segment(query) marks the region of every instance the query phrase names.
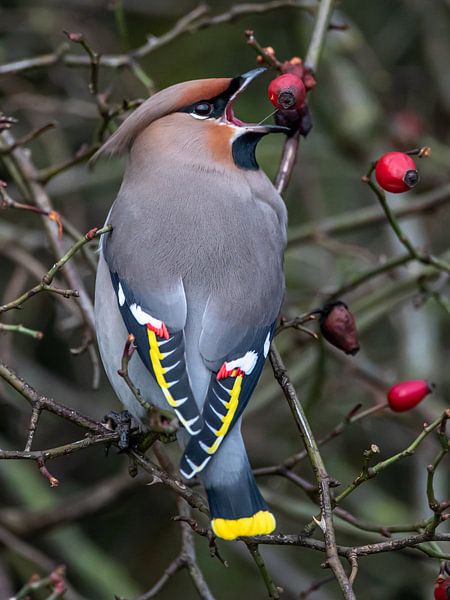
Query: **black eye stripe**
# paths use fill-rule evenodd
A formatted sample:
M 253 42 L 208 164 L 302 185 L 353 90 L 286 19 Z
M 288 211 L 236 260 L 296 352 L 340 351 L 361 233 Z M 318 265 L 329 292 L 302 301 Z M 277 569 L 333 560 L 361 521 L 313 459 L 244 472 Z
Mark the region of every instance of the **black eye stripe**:
M 228 88 L 223 93 L 211 98 L 201 99 L 194 103 L 177 110 L 180 112 L 189 113 L 203 117 L 218 118 L 222 116 L 229 98 L 237 91 L 242 82 L 241 77 L 237 77 L 232 79 Z M 202 104 L 207 104 L 211 106 L 211 110 L 208 114 L 197 112 L 196 108 Z

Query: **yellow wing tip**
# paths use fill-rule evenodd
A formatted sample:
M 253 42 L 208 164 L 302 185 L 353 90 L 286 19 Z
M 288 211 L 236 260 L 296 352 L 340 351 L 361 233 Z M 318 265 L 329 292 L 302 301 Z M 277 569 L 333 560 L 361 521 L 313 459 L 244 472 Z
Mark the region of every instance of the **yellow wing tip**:
M 272 533 L 276 526 L 276 521 L 274 515 L 268 511 L 259 511 L 250 517 L 246 517 L 234 520 L 217 518 L 211 521 L 213 531 L 216 536 L 226 540 L 232 540 L 242 536 L 250 536 L 268 534 Z

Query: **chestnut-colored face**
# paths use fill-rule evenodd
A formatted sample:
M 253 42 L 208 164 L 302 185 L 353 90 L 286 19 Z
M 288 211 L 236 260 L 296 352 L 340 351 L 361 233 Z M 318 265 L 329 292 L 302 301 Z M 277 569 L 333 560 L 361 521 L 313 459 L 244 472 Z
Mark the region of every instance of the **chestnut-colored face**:
M 265 135 L 272 132 L 289 132 L 287 128 L 275 125 L 264 125 L 245 123 L 235 117 L 233 110 L 233 103 L 255 77 L 266 70 L 259 68 L 234 78 L 218 78 L 190 81 L 176 84 L 153 95 L 128 117 L 97 153 L 120 154 L 133 148 L 138 139 L 142 142 L 150 136 L 161 146 L 161 140 L 169 138 L 173 150 L 177 143 L 180 148 L 201 139 L 204 146 L 208 139 L 206 157 L 218 161 L 228 160 L 237 167 L 245 169 L 258 169 L 255 157 L 256 143 Z M 155 136 L 158 128 L 159 135 Z
M 196 120 L 205 122 L 203 126 L 208 152 L 212 159 L 220 163 L 233 163 L 232 152 L 233 139 L 239 134 L 237 128 L 241 122 L 234 118 L 230 102 L 234 94 L 238 92 L 243 82 L 240 76 L 230 80 L 207 80 L 198 84 L 187 91 L 186 96 L 191 98 L 195 97 L 194 101 L 181 108 L 178 112 L 183 113 Z M 227 82 L 223 89 L 218 89 L 223 82 Z
M 178 112 L 188 114 L 192 119 L 205 122 L 209 149 L 212 157 L 218 161 L 232 161 L 235 166 L 244 169 L 259 169 L 255 156 L 256 146 L 261 137 L 271 132 L 285 131 L 283 127 L 245 123 L 234 115 L 233 104 L 236 99 L 256 76 L 262 73 L 265 69 L 255 69 L 247 73 L 229 80 L 225 88 L 212 95 L 213 88 L 217 89 L 225 80 L 205 80 L 197 82 L 186 91 L 186 96 L 196 96 L 194 101 L 178 109 Z

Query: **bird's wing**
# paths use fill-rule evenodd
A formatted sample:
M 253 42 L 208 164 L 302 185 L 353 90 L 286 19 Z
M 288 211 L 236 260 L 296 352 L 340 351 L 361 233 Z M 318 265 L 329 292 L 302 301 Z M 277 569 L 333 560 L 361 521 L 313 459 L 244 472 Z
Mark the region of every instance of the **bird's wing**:
M 279 266 L 277 273 L 267 279 L 266 294 L 257 294 L 262 290 L 257 288 L 252 297 L 251 288 L 247 288 L 249 296 L 244 304 L 239 299 L 239 293 L 235 297 L 235 304 L 232 300 L 224 306 L 221 296 L 210 298 L 203 317 L 203 328 L 200 340 L 200 351 L 206 364 L 212 373 L 202 412 L 203 427 L 200 433 L 189 441 L 182 458 L 180 468 L 183 475 L 189 479 L 202 471 L 219 449 L 222 442 L 240 417 L 259 379 L 268 354 L 283 296 L 284 287 L 282 270 Z
M 128 280 L 120 271 L 120 264 L 115 264 L 114 253 L 108 252 L 108 240 L 105 241 L 103 251 L 110 270 L 111 278 L 122 317 L 129 333 L 133 334 L 140 358 L 158 384 L 167 402 L 169 408 L 173 409 L 181 423 L 192 437 L 201 431 L 201 418 L 192 391 L 186 367 L 184 330 L 187 314 L 185 293 L 181 278 L 166 279 L 163 284 L 156 281 L 153 289 L 146 289 L 144 294 L 137 282 Z

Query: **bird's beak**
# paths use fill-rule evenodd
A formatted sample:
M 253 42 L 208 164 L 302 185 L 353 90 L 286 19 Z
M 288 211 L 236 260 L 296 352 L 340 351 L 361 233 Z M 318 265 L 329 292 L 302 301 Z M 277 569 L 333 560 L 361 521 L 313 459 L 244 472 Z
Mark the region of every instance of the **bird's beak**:
M 234 115 L 233 106 L 234 102 L 255 78 L 267 70 L 266 68 L 260 67 L 261 68 L 256 68 L 236 78 L 239 86 L 235 92 L 230 97 L 227 103 L 222 119 L 224 123 L 233 125 L 233 126 L 242 128 L 249 132 L 253 132 L 262 134 L 271 133 L 287 133 L 290 131 L 287 127 L 275 125 L 262 125 L 247 123 L 243 122 Z

